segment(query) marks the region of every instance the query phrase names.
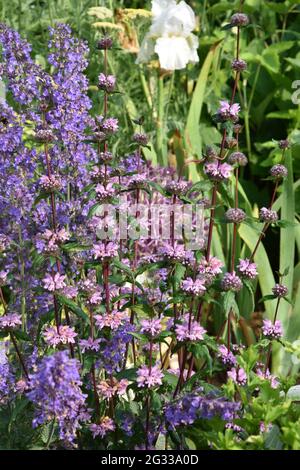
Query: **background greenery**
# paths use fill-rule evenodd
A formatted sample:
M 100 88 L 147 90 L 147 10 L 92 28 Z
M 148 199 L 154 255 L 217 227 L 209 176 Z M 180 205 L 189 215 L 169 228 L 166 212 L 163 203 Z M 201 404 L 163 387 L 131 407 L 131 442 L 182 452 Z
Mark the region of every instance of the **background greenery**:
M 70 24 L 77 35 L 87 40 L 90 46 L 90 64 L 88 70 L 90 82 L 90 94 L 98 110 L 97 76 L 102 69 L 102 55 L 95 49 L 97 38 L 107 32 L 115 37 L 117 46 L 109 62 L 110 71 L 117 75 L 120 94 L 115 94 L 109 110 L 121 120 L 122 132 L 115 144 L 115 150 L 121 154 L 127 150 L 132 127 L 132 118 L 145 117 L 144 127 L 153 144 L 146 154 L 155 164 L 168 144 L 168 154 L 163 157 L 163 162 L 181 166 L 185 158 L 201 156 L 205 145 L 220 143 L 220 135 L 211 118 L 218 106 L 219 99 L 229 98 L 232 79 L 229 65 L 234 53 L 234 37 L 231 30 L 222 30 L 233 12 L 238 10 L 240 2 L 204 0 L 187 1 L 197 13 L 200 63 L 177 73 L 161 75 L 156 60 L 144 68 L 135 64 L 139 44 L 151 18 L 144 12 L 131 9 L 150 9 L 150 1 L 126 0 L 113 1 L 89 0 L 0 0 L 0 19 L 16 29 L 31 42 L 36 60 L 47 68 L 45 52 L 48 39 L 48 27 L 58 21 Z M 250 15 L 251 24 L 243 32 L 241 55 L 248 63 L 248 69 L 244 74 L 237 94 L 243 110 L 242 119 L 245 128 L 241 138 L 241 148 L 249 158 L 249 164 L 241 175 L 242 203 L 248 214 L 257 215 L 257 208 L 268 204 L 273 184 L 265 179 L 272 164 L 279 162 L 280 154 L 275 141 L 289 137 L 293 145 L 286 158 L 290 174 L 283 186 L 284 190 L 275 205 L 276 210 L 281 210 L 281 217 L 293 224 L 298 217 L 300 202 L 299 193 L 300 155 L 300 106 L 292 102 L 293 82 L 300 79 L 300 1 L 279 1 L 245 0 L 243 10 Z M 300 335 L 300 266 L 299 262 L 300 236 L 299 224 L 284 229 L 270 231 L 263 246 L 258 250 L 257 259 L 260 269 L 259 294 L 268 295 L 277 278 L 275 272 L 289 267 L 289 272 L 284 281 L 289 288 L 294 305 L 282 305 L 280 315 L 285 325 L 288 340 L 295 341 Z M 230 241 L 227 226 L 216 229 L 213 250 L 220 258 L 225 258 Z M 250 292 L 239 299 L 240 312 L 250 325 L 255 326 L 254 303 Z M 241 238 L 249 249 L 253 248 L 258 234 L 250 227 L 243 225 L 240 230 Z M 201 178 L 201 170 L 194 165 L 187 167 L 187 176 L 194 180 Z M 274 310 L 273 302 L 266 302 L 264 307 L 268 316 L 272 317 Z M 101 6 L 110 10 L 97 16 L 91 8 Z

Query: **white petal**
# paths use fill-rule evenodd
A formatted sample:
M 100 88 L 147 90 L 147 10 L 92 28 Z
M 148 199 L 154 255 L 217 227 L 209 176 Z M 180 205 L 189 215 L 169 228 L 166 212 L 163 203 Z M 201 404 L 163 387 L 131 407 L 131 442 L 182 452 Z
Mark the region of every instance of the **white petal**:
M 176 6 L 176 1 L 174 0 L 152 0 L 152 8 L 151 10 L 154 18 L 155 18 L 162 14 L 165 10 L 171 6 Z
M 139 51 L 137 56 L 136 63 L 146 63 L 150 61 L 151 57 L 154 53 L 154 42 L 150 37 L 148 32 L 143 40 Z
M 162 12 L 161 14 L 154 18 L 152 25 L 150 29 L 151 34 L 159 36 L 177 35 L 185 37 L 189 35 L 195 27 L 196 23 L 195 19 L 195 15 L 192 9 L 183 1 L 179 2 L 181 3 L 171 6 Z
M 194 61 L 195 57 L 195 51 L 190 45 L 187 39 L 182 37 L 162 37 L 157 39 L 155 46 L 155 52 L 159 55 L 160 68 L 167 70 L 176 70 L 185 68 L 189 61 Z
M 199 44 L 199 40 L 197 36 L 193 34 L 189 34 L 191 35 L 187 38 L 187 40 L 190 46 L 190 57 L 189 62 L 194 63 L 200 62 L 199 61 L 198 53 L 197 51 Z

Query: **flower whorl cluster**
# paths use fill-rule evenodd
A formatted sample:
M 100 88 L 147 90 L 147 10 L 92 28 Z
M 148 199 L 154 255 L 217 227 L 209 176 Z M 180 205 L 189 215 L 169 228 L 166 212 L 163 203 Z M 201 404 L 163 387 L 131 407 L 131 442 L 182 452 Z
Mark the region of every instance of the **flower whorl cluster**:
M 137 372 L 137 383 L 139 388 L 143 388 L 145 387 L 149 388 L 158 386 L 162 385 L 162 382 L 163 374 L 160 369 L 159 365 L 155 365 L 150 368 L 148 366 L 144 365 L 138 369 Z
M 227 291 L 232 291 L 237 292 L 242 289 L 242 283 L 241 279 L 237 276 L 235 272 L 228 272 L 226 273 L 225 273 L 221 281 L 221 286 L 222 290 Z
M 192 278 L 188 278 L 184 280 L 183 280 L 181 284 L 181 287 L 184 292 L 194 295 L 199 296 L 203 295 L 206 291 L 205 283 L 205 279 L 197 279 L 193 280 Z
M 251 279 L 255 279 L 258 274 L 257 268 L 256 264 L 252 262 L 248 259 L 242 259 L 238 260 L 240 261 L 238 265 L 237 264 L 237 269 L 239 273 L 242 278 Z
M 234 355 L 225 345 L 221 345 L 218 349 L 218 357 L 224 365 L 232 367 L 236 365 L 236 359 Z
M 272 321 L 268 319 L 267 319 L 263 321 L 262 332 L 265 337 L 269 339 L 280 339 L 283 335 L 283 331 L 281 322 L 277 319 L 274 324 Z
M 224 101 L 220 101 L 220 107 L 217 112 L 217 116 L 220 120 L 221 121 L 225 121 L 229 120 L 233 122 L 237 122 L 238 120 L 238 116 L 240 109 L 240 105 L 237 103 L 231 104 L 227 101 L 222 100 Z
M 275 164 L 270 170 L 270 174 L 274 179 L 279 180 L 288 176 L 288 171 L 286 167 L 284 165 L 280 164 Z
M 288 289 L 285 285 L 281 284 L 276 284 L 272 289 L 273 294 L 278 298 L 280 298 L 285 297 L 288 293 Z
M 168 404 L 166 408 L 165 414 L 169 429 L 174 429 L 178 426 L 191 424 L 199 418 L 207 419 L 211 419 L 217 416 L 226 421 L 232 420 L 237 417 L 237 414 L 240 408 L 240 402 L 230 402 L 225 397 L 219 396 L 219 397 L 212 394 L 204 394 L 202 389 L 199 389 L 185 395 L 174 403 Z
M 244 221 L 246 217 L 246 216 L 245 212 L 241 209 L 237 208 L 231 208 L 226 211 L 225 216 L 226 220 L 233 223 L 238 224 Z
M 211 180 L 216 181 L 223 181 L 231 177 L 233 169 L 233 167 L 227 163 L 222 163 L 220 164 L 216 161 L 211 161 L 213 162 L 209 162 L 204 165 L 204 171 L 205 173 Z
M 100 73 L 99 77 L 98 78 L 98 88 L 108 93 L 112 93 L 114 91 L 116 84 L 116 77 L 112 75 L 105 75 L 104 73 Z
M 0 330 L 7 329 L 14 329 L 22 325 L 22 320 L 20 315 L 15 313 L 10 313 L 0 316 Z
M 246 166 L 248 162 L 248 160 L 244 153 L 238 151 L 234 151 L 236 152 L 231 153 L 229 157 L 228 158 L 228 162 L 232 165 Z
M 59 427 L 60 439 L 73 444 L 76 437 L 77 430 L 81 428 L 81 423 L 89 419 L 89 415 L 85 407 L 85 401 L 86 395 L 83 394 L 80 388 L 82 384 L 79 373 L 79 362 L 74 359 L 69 359 L 67 351 L 62 351 L 49 356 L 44 357 L 38 366 L 36 372 L 30 375 L 30 390 L 27 394 L 28 398 L 36 405 L 33 423 L 35 427 L 51 421 L 55 419 Z
M 278 215 L 276 211 L 264 207 L 260 209 L 259 213 L 259 217 L 262 222 L 274 223 L 275 222 L 278 220 Z
M 186 341 L 184 340 L 195 341 L 202 340 L 204 339 L 204 335 L 206 331 L 198 322 L 194 320 L 190 320 L 189 315 L 190 314 L 186 314 L 183 318 L 183 320 L 181 324 L 176 325 L 175 330 L 176 336 L 179 342 L 180 341 Z

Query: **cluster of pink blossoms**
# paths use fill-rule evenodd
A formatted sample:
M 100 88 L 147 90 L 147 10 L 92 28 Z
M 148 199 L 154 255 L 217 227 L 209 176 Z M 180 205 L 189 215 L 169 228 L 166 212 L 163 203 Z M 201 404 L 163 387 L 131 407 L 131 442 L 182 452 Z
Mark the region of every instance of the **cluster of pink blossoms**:
M 248 259 L 240 259 L 237 268 L 238 271 L 241 276 L 242 277 L 250 279 L 255 279 L 255 278 L 258 274 L 257 268 L 256 264 L 252 262 Z
M 103 315 L 95 315 L 94 317 L 96 324 L 99 329 L 103 329 L 104 327 L 108 327 L 112 329 L 113 330 L 117 329 L 122 323 L 124 319 L 126 319 L 128 315 L 125 311 L 117 311 L 113 310 L 111 313 L 107 313 L 107 312 Z
M 69 327 L 68 325 L 60 325 L 58 329 L 54 326 L 50 326 L 46 328 L 43 334 L 44 339 L 46 343 L 54 347 L 55 347 L 60 344 L 74 344 L 75 342 L 75 338 L 77 335 L 73 327 Z
M 122 379 L 118 382 L 115 378 L 111 380 L 104 380 L 100 382 L 97 386 L 97 390 L 99 394 L 100 395 L 106 399 L 109 399 L 116 395 L 120 396 L 125 394 L 126 392 L 127 387 L 129 383 L 127 379 Z
M 162 385 L 162 382 L 163 374 L 161 370 L 159 365 L 155 365 L 151 367 L 151 371 L 149 367 L 150 366 L 144 365 L 137 370 L 137 384 L 139 388 L 146 387 L 150 388 L 153 387 Z
M 273 324 L 272 320 L 266 319 L 264 320 L 263 321 L 262 332 L 265 337 L 271 339 L 280 339 L 283 335 L 283 331 L 282 324 L 280 320 L 276 320 Z
M 140 321 L 141 327 L 141 333 L 149 334 L 153 337 L 157 335 L 162 331 L 162 327 L 161 320 L 159 319 L 144 319 Z
M 6 314 L 0 317 L 0 329 L 11 328 L 15 328 L 23 324 L 22 323 L 21 317 L 19 314 L 13 313 L 11 314 Z
M 227 373 L 228 378 L 232 380 L 235 384 L 242 386 L 246 385 L 247 381 L 247 376 L 245 370 L 241 367 L 238 366 L 238 367 L 233 368 L 229 371 Z
M 218 349 L 218 357 L 224 365 L 229 366 L 235 366 L 237 361 L 233 353 L 224 345 L 220 345 Z
M 202 340 L 204 339 L 204 335 L 206 331 L 197 321 L 193 320 L 190 321 L 189 314 L 185 314 L 183 318 L 183 322 L 180 324 L 176 325 L 175 330 L 176 336 L 178 340 L 179 341 L 183 341 L 188 340 L 193 341 Z
M 100 423 L 98 424 L 92 423 L 89 427 L 90 431 L 92 432 L 93 438 L 100 436 L 102 439 L 107 433 L 115 430 L 115 425 L 112 419 L 107 416 L 106 416 L 102 418 Z
M 220 119 L 225 121 L 228 120 L 235 122 L 238 120 L 238 115 L 240 110 L 240 106 L 238 103 L 230 104 L 228 101 L 222 100 L 220 102 L 220 107 L 217 112 L 218 117 L 220 117 Z
M 204 166 L 204 171 L 207 176 L 211 179 L 215 181 L 223 181 L 231 177 L 233 171 L 233 167 L 230 165 L 226 163 L 219 164 L 219 162 L 217 161 L 213 161 L 211 162 L 207 162 Z
M 66 276 L 58 273 L 54 273 L 56 274 L 46 274 L 46 275 L 42 282 L 44 283 L 44 288 L 49 291 L 52 292 L 60 290 L 66 287 L 66 283 L 65 282 Z
M 95 339 L 91 337 L 90 336 L 87 340 L 83 339 L 79 341 L 79 345 L 80 343 L 82 353 L 84 353 L 87 351 L 95 351 L 95 352 L 99 351 L 100 347 L 100 344 L 103 340 L 101 338 L 97 339 Z
M 181 286 L 182 290 L 187 293 L 198 296 L 201 296 L 206 292 L 205 281 L 204 279 L 199 279 L 199 278 L 194 280 L 190 277 L 182 281 Z
M 116 243 L 112 242 L 104 243 L 105 242 L 100 242 L 96 244 L 93 247 L 92 253 L 95 260 L 103 261 L 107 261 L 110 260 L 118 255 L 118 246 Z

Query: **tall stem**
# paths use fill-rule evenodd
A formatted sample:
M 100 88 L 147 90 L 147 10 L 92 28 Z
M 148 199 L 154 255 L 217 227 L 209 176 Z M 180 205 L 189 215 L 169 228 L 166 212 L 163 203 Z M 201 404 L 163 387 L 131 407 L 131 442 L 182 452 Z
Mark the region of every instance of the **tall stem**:
M 210 219 L 208 235 L 206 253 L 206 261 L 209 262 L 210 258 L 213 232 L 215 213 L 215 208 L 217 200 L 218 182 L 215 182 L 213 187 L 211 201 Z M 226 128 L 224 128 L 223 131 L 218 160 L 218 166 L 221 160 L 223 160 L 227 133 Z M 234 101 L 238 85 L 238 82 L 240 77 L 240 73 L 236 71 L 234 83 L 231 96 L 230 103 L 232 105 Z M 236 59 L 239 59 L 240 47 L 240 27 L 238 27 L 237 30 L 236 55 Z M 193 369 L 194 363 L 194 357 L 192 356 L 190 360 L 187 376 L 187 379 L 189 379 L 191 375 Z M 203 300 L 199 304 L 197 316 L 197 320 L 200 321 L 203 305 Z M 179 374 L 183 377 L 183 372 Z
M 18 346 L 16 339 L 12 330 L 10 330 L 9 333 L 16 352 L 20 363 L 26 377 L 29 381 L 29 375 L 26 368 L 25 363 L 23 359 L 22 354 Z M 7 311 L 7 305 L 4 298 L 2 287 L 0 285 L 0 299 L 3 306 L 4 312 L 5 314 Z
M 158 163 L 162 166 L 167 166 L 168 162 L 167 155 L 167 151 L 165 135 L 165 126 L 164 119 L 165 121 L 164 110 L 164 77 L 161 73 L 158 78 L 158 99 L 157 97 L 158 105 L 157 131 L 157 139 L 156 139 L 158 158 Z
M 272 343 L 270 342 L 268 349 L 266 362 L 265 365 L 264 373 L 266 374 L 267 371 L 269 367 L 272 351 Z M 277 300 L 277 302 L 274 316 L 273 323 L 277 322 L 276 321 L 279 309 L 280 301 L 281 300 L 280 297 Z
M 265 222 L 261 233 L 258 239 L 254 249 L 250 257 L 250 261 L 253 261 L 254 257 L 261 242 L 264 237 L 267 230 L 270 225 L 270 222 Z M 276 181 L 272 194 L 269 206 L 270 211 L 271 210 L 275 201 L 276 195 L 278 189 L 279 183 L 280 182 Z M 282 150 L 281 164 L 284 160 L 285 153 L 285 149 Z
M 149 391 L 148 391 L 146 399 L 146 446 L 146 450 L 148 450 L 150 443 L 150 435 L 149 437 L 150 429 L 150 409 L 151 399 Z M 150 341 L 149 360 L 149 376 L 151 375 L 152 367 L 153 344 L 152 339 L 151 338 Z

